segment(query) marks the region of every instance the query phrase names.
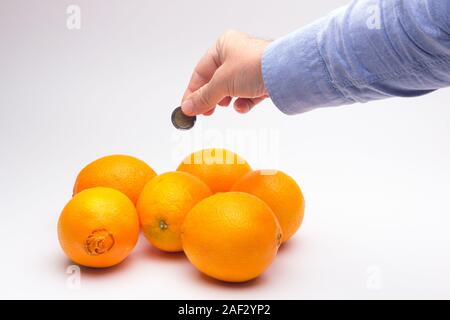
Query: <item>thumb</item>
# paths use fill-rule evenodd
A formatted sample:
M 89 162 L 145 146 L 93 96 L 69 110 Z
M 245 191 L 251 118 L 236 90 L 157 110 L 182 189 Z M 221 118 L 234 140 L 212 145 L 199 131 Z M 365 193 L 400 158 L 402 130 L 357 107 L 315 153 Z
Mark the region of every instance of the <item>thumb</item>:
M 229 96 L 225 78 L 223 73 L 219 68 L 209 82 L 204 85 L 190 95 L 183 101 L 181 106 L 183 113 L 189 116 L 192 116 L 205 113 L 215 108 L 218 103 L 225 97 Z

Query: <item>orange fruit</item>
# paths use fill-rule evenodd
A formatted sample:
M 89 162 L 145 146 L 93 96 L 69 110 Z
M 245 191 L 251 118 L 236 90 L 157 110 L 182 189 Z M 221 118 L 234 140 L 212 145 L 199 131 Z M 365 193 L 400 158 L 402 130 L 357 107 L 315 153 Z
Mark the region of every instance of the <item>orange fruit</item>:
M 301 190 L 296 181 L 286 174 L 280 171 L 267 171 L 257 170 L 249 173 L 242 177 L 232 188 L 233 191 L 247 192 L 258 197 L 268 204 L 277 217 L 283 232 L 282 243 L 291 238 L 299 228 L 303 220 L 305 205 L 304 198 Z M 263 174 L 266 172 L 270 172 L 270 174 Z
M 109 188 L 99 187 L 85 190 L 74 196 L 67 204 L 60 215 L 58 223 L 58 234 L 60 245 L 67 256 L 74 262 L 81 265 L 91 267 L 107 267 L 115 265 L 124 260 L 135 246 L 139 233 L 139 223 L 137 213 L 134 205 L 127 196 L 116 190 Z
M 193 206 L 202 199 L 211 195 L 211 191 L 205 183 L 196 177 L 184 172 L 168 172 L 154 178 L 145 186 L 137 203 L 137 208 L 144 234 L 147 239 L 151 244 L 160 249 L 165 251 L 172 252 L 182 251 L 180 232 L 182 223 L 186 215 Z
M 190 173 L 196 176 L 205 182 L 210 188 L 212 192 L 229 191 L 233 184 L 242 176 L 251 170 L 251 168 L 247 162 L 237 154 L 225 149 L 214 148 L 212 149 L 204 149 L 193 153 L 186 157 L 178 167 L 177 170 Z
M 147 182 L 156 175 L 152 168 L 143 161 L 133 157 L 125 155 L 111 155 L 96 160 L 89 164 L 81 170 L 76 180 L 74 188 L 74 194 L 86 189 L 94 187 L 109 187 L 120 191 L 129 197 L 132 202 L 136 203 L 141 191 Z
M 275 215 L 265 202 L 254 196 L 246 193 L 236 192 L 228 192 L 224 193 L 218 193 L 199 202 L 186 216 L 182 229 L 182 240 L 183 248 L 188 258 L 197 269 L 209 276 L 223 281 L 234 282 L 241 282 L 253 279 L 259 276 L 269 267 L 276 255 L 281 239 L 281 230 Z

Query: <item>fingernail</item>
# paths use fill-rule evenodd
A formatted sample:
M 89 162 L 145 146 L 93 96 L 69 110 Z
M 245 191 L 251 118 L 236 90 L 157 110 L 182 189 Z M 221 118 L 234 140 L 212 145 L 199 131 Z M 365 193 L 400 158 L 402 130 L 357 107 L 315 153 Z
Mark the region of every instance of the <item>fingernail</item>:
M 249 106 L 245 105 L 240 105 L 236 106 L 236 104 L 234 107 L 237 112 L 240 113 L 246 113 L 250 110 Z
M 193 101 L 189 99 L 189 100 L 184 101 L 181 106 L 183 113 L 187 115 L 193 115 L 194 107 Z

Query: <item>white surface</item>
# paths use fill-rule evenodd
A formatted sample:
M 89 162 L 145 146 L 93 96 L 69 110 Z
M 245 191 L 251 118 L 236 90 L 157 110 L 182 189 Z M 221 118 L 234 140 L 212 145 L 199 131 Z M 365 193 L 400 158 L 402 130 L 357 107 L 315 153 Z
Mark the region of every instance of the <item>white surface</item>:
M 227 1 L 223 3 L 208 1 L 9 1 L 0 1 L 0 223 L 0 298 L 155 298 L 159 299 L 252 298 L 450 298 L 450 89 L 415 99 L 398 99 L 313 112 L 295 117 L 284 116 L 268 101 L 244 117 L 224 108 L 211 118 L 200 118 L 194 130 L 181 134 L 170 125 L 170 113 L 178 103 L 196 60 L 222 31 L 232 28 L 273 39 L 317 18 L 346 1 L 317 0 L 313 2 L 275 1 L 262 4 L 258 1 Z M 229 285 L 209 280 L 198 273 L 183 256 L 159 253 L 141 241 L 126 263 L 107 270 L 82 270 L 80 288 L 68 286 L 66 269 L 70 264 L 60 250 L 56 235 L 56 223 L 61 209 L 70 198 L 75 175 L 84 165 L 97 157 L 113 153 L 131 154 L 149 162 L 159 173 L 173 170 L 184 154 L 201 146 L 226 146 L 238 151 L 255 167 L 280 168 L 297 179 L 306 197 L 306 216 L 301 230 L 280 252 L 272 267 L 258 280 L 243 285 Z M 78 31 L 66 30 L 66 5 L 78 3 L 82 10 L 82 28 Z M 253 134 L 257 140 L 240 146 L 235 140 L 226 142 L 227 135 L 236 133 L 240 140 Z

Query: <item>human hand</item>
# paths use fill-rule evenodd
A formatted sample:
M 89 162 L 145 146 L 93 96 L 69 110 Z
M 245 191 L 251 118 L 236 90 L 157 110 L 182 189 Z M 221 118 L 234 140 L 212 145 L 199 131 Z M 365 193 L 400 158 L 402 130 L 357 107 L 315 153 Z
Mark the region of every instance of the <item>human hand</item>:
M 214 46 L 204 55 L 196 66 L 182 100 L 182 110 L 184 114 L 191 116 L 201 114 L 210 115 L 214 112 L 216 105 L 229 106 L 233 98 L 237 98 L 234 102 L 234 109 L 241 113 L 246 113 L 257 104 L 269 96 L 265 87 L 262 75 L 261 64 L 262 55 L 269 42 L 264 40 L 252 38 L 245 34 L 235 31 L 228 31 L 218 38 Z

